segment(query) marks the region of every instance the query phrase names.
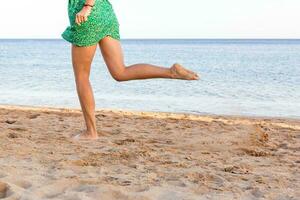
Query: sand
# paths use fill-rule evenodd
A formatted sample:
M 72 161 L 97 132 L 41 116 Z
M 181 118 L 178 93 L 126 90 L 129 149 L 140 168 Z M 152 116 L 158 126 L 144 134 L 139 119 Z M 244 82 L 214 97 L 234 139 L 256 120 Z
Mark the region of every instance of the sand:
M 295 119 L 263 118 L 232 116 L 197 115 L 151 112 L 137 112 L 121 110 L 97 110 L 97 126 L 101 138 L 96 141 L 77 141 L 70 138 L 85 128 L 81 110 L 72 109 L 16 106 L 0 106 L 0 199 L 11 200 L 15 199 L 26 200 L 54 199 L 75 200 L 99 199 L 104 200 L 124 199 L 143 200 L 181 200 L 204 199 L 299 199 L 300 195 L 300 120 Z

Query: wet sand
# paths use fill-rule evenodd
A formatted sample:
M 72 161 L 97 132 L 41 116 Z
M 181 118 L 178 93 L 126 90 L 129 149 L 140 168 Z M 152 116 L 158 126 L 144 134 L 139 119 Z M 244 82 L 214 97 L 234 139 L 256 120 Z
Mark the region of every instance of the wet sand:
M 97 126 L 100 137 L 97 141 L 76 141 L 70 138 L 84 128 L 84 122 L 80 110 L 68 109 L 10 106 L 0 106 L 0 199 L 11 200 L 15 199 L 30 200 L 53 199 L 76 200 L 100 199 L 105 200 L 123 199 L 144 200 L 177 200 L 210 199 L 296 199 L 300 197 L 300 119 L 259 118 L 234 116 L 216 116 L 150 112 L 140 112 L 109 110 L 97 110 Z

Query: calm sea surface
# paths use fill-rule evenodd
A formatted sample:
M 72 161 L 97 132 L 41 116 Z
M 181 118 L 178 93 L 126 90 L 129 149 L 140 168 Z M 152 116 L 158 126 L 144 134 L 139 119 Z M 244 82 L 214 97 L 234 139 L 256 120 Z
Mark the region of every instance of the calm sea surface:
M 126 64 L 149 63 L 165 66 L 170 66 L 175 62 L 180 62 L 188 68 L 198 72 L 203 78 L 199 81 L 192 81 L 157 79 L 139 80 L 124 82 L 116 82 L 110 75 L 104 63 L 98 48 L 91 71 L 91 81 L 95 95 L 97 108 L 110 108 L 155 111 L 171 111 L 189 113 L 201 113 L 290 117 L 300 118 L 300 40 L 122 40 Z M 62 40 L 0 40 L 0 104 L 8 104 L 80 108 L 75 87 L 70 54 L 70 44 Z

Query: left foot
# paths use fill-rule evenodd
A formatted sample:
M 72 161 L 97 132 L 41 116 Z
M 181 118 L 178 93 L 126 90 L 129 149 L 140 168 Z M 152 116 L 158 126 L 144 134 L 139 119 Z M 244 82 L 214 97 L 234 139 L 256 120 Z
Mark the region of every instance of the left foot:
M 92 134 L 87 131 L 82 131 L 81 133 L 73 137 L 73 139 L 78 140 L 85 139 L 94 140 L 98 139 L 98 134 L 96 133 L 97 134 Z
M 177 63 L 176 63 L 170 68 L 171 72 L 171 75 L 173 79 L 177 79 L 190 80 L 198 80 L 199 78 L 199 76 L 194 72 L 184 68 L 184 67 Z

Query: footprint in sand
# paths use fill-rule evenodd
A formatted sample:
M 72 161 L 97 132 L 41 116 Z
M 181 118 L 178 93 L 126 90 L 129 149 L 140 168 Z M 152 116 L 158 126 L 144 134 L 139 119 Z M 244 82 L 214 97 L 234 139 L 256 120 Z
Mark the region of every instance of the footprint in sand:
M 263 197 L 264 195 L 264 194 L 261 190 L 260 188 L 254 188 L 251 192 L 251 193 L 254 197 L 258 199 Z
M 229 173 L 236 174 L 248 174 L 250 173 L 250 169 L 248 167 L 244 166 L 245 167 L 241 166 L 237 166 L 233 165 L 234 166 L 228 166 L 224 168 L 224 171 Z
M 122 180 L 124 181 L 120 181 L 119 184 L 119 185 L 124 186 L 129 186 L 133 183 L 131 181 L 127 180 Z
M 9 119 L 5 121 L 7 124 L 13 124 L 17 121 L 15 120 L 11 120 Z
M 270 155 L 270 153 L 266 151 L 258 149 L 245 148 L 241 148 L 239 149 L 248 155 L 256 157 L 264 157 Z
M 198 184 L 201 183 L 205 182 L 207 178 L 202 173 L 196 172 L 191 172 L 186 174 L 185 174 L 184 178 L 188 180 L 190 182 Z
M 8 129 L 11 129 L 9 130 L 20 131 L 27 131 L 27 129 L 23 127 L 12 127 Z
M 0 171 L 0 178 L 3 178 L 7 176 L 8 175 Z
M 7 137 L 10 138 L 14 139 L 15 138 L 19 138 L 19 134 L 15 133 L 16 132 L 12 132 L 8 134 Z
M 39 114 L 32 114 L 27 117 L 30 119 L 34 119 L 38 117 L 39 116 L 41 115 Z
M 135 139 L 133 139 L 127 138 L 129 139 L 122 140 L 118 140 L 114 141 L 115 144 L 120 145 L 126 145 L 127 144 L 136 142 Z
M 14 184 L 24 189 L 27 189 L 31 187 L 33 185 L 29 182 L 24 180 L 18 180 L 14 182 Z
M 132 186 L 133 190 L 136 192 L 145 192 L 149 190 L 150 190 L 150 186 L 148 185 L 139 185 L 137 186 Z
M 112 135 L 117 135 L 122 133 L 122 129 L 118 128 L 117 129 L 113 129 L 111 132 Z
M 36 199 L 64 199 L 62 198 L 58 198 L 62 196 L 68 190 L 72 190 L 73 188 L 78 187 L 80 183 L 75 180 L 67 179 L 62 179 L 60 180 L 56 180 L 50 181 L 46 184 L 36 189 L 31 191 L 32 192 L 32 196 L 36 197 Z
M 102 120 L 102 118 L 104 118 L 108 116 L 104 114 L 97 114 L 96 117 L 97 119 Z
M 0 182 L 0 199 L 5 198 L 7 197 L 8 185 L 6 183 Z
M 176 177 L 172 178 L 167 178 L 166 180 L 168 184 L 179 187 L 186 187 L 186 183 L 185 185 L 184 181 L 181 180 Z

